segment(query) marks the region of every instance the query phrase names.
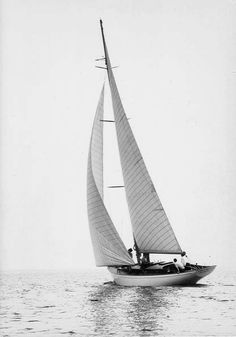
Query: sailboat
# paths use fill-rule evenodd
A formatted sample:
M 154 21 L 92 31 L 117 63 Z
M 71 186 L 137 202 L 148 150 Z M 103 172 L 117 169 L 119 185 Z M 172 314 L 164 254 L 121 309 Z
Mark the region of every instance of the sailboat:
M 107 71 L 114 115 L 114 120 L 107 120 L 103 118 L 104 106 L 104 84 L 102 89 L 97 107 L 92 130 L 89 149 L 87 173 L 87 204 L 89 225 L 96 266 L 101 267 L 107 267 L 116 284 L 124 286 L 159 286 L 192 285 L 215 270 L 216 265 L 208 266 L 187 264 L 183 270 L 179 270 L 174 262 L 150 262 L 150 254 L 175 254 L 184 255 L 156 191 L 132 131 L 121 101 L 114 76 L 105 39 L 102 20 L 100 20 L 100 25 L 105 56 L 101 59 L 106 63 L 101 67 Z M 124 182 L 124 187 L 132 226 L 134 241 L 134 247 L 137 257 L 137 263 L 125 246 L 109 214 L 104 202 L 103 173 L 103 125 L 107 122 L 114 122 L 118 144 L 120 160 Z M 141 262 L 141 254 L 143 257 Z

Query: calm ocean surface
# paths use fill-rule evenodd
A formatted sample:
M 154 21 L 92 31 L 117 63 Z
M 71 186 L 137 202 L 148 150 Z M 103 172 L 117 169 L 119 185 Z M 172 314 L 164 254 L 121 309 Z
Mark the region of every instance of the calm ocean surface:
M 218 267 L 213 274 L 202 280 L 200 285 L 192 287 L 179 287 L 145 288 L 137 287 L 129 288 L 117 286 L 112 283 L 108 271 L 104 268 L 87 271 L 69 272 L 10 272 L 1 274 L 1 285 L 0 336 L 48 336 L 122 336 L 126 337 L 133 336 L 236 336 L 236 274 L 229 273 L 225 274 Z

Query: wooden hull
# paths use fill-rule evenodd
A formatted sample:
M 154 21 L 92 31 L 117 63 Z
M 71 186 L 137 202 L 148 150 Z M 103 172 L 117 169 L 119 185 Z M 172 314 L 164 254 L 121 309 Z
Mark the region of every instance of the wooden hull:
M 162 274 L 156 275 L 138 275 L 120 272 L 119 268 L 111 267 L 107 267 L 112 276 L 114 281 L 117 285 L 126 286 L 146 286 L 144 287 L 151 286 L 151 287 L 164 286 L 190 285 L 196 284 L 199 280 L 208 275 L 214 270 L 216 266 L 205 266 L 200 269 L 194 270 L 185 271 L 181 273 Z

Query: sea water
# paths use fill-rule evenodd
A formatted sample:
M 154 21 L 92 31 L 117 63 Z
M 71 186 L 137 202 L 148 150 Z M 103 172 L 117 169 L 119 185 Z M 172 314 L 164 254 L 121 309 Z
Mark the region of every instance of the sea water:
M 111 280 L 109 272 L 104 268 L 91 270 L 70 272 L 9 272 L 1 273 L 1 285 L 0 336 L 34 336 L 38 337 L 45 336 L 122 336 L 126 337 L 135 336 L 236 336 L 236 322 L 235 318 L 236 300 L 235 296 L 236 290 L 235 273 L 230 272 L 226 273 L 218 268 L 198 285 L 189 287 L 123 287 L 115 285 Z

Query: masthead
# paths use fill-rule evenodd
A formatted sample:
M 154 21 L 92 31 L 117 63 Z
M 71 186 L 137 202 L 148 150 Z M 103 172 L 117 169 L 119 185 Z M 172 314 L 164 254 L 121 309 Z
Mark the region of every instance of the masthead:
M 101 19 L 100 20 L 100 24 L 102 36 L 104 50 L 105 56 L 105 63 L 107 66 L 107 52 L 105 40 L 103 28 L 103 23 Z

